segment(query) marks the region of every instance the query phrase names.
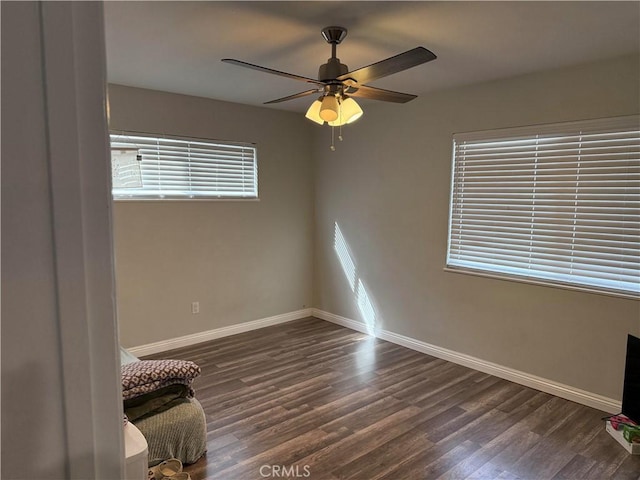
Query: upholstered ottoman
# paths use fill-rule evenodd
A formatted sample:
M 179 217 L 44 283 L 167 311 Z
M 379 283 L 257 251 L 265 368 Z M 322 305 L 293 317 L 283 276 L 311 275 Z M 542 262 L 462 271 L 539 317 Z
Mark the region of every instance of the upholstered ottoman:
M 176 401 L 176 405 L 164 411 L 141 418 L 132 422 L 142 433 L 147 440 L 149 452 L 149 467 L 169 458 L 177 458 L 184 464 L 194 463 L 206 452 L 206 421 L 204 412 L 198 401 L 194 398 L 184 398 Z

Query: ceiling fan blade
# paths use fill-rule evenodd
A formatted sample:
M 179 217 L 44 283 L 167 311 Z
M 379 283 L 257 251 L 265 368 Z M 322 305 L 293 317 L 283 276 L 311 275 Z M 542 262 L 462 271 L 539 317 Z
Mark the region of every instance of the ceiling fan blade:
M 223 62 L 244 67 L 272 74 L 281 76 L 292 79 L 316 84 L 320 85 L 324 85 L 324 83 L 314 79 L 284 72 L 260 66 L 234 59 L 222 59 L 222 63 Z
M 313 89 L 305 91 L 299 93 L 284 97 L 266 102 L 263 103 L 265 104 L 269 104 L 278 103 L 303 97 L 314 94 L 315 93 L 319 93 L 319 89 Z
M 362 85 L 358 85 L 356 91 L 352 92 L 347 91 L 348 96 L 370 99 L 390 102 L 399 103 L 405 103 L 414 99 L 417 98 L 417 95 L 403 93 Z
M 423 47 L 416 47 L 416 48 L 375 63 L 347 73 L 337 77 L 337 80 L 343 81 L 348 79 L 352 79 L 361 84 L 367 83 L 380 78 L 397 73 L 421 64 L 428 62 L 437 58 L 435 54 Z

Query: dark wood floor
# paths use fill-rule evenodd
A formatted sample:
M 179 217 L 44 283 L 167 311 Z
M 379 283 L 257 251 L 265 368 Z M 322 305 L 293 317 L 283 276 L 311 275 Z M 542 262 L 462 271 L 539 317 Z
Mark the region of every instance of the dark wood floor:
M 640 479 L 640 458 L 631 456 L 603 430 L 602 412 L 316 319 L 310 318 L 159 354 L 154 358 L 178 358 L 196 361 L 202 368 L 203 374 L 195 383 L 196 395 L 206 411 L 208 431 L 208 453 L 200 461 L 186 468 L 194 480 L 261 480 L 265 478 L 307 478 L 311 480 L 353 479 L 357 480 L 468 479 Z

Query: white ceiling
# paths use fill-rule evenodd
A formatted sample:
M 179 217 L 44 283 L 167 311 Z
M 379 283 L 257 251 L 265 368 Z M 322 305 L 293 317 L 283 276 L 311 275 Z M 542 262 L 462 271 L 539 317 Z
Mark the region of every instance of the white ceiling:
M 222 63 L 221 58 L 232 58 L 316 79 L 318 66 L 330 57 L 330 47 L 320 35 L 320 29 L 330 25 L 344 26 L 350 31 L 338 49 L 338 57 L 353 70 L 421 45 L 435 53 L 439 59 L 371 83 L 372 86 L 419 95 L 431 91 L 640 52 L 640 2 L 628 2 L 398 2 L 394 1 L 354 2 L 328 1 L 300 2 L 134 2 L 106 1 L 105 8 L 108 77 L 110 82 L 254 105 L 309 89 L 306 83 Z M 309 97 L 277 104 L 272 107 L 304 112 L 310 102 Z

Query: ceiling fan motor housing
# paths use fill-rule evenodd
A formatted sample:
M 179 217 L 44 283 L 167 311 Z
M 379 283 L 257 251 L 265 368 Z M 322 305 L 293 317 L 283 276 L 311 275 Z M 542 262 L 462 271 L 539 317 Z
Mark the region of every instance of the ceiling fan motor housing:
M 340 61 L 336 56 L 336 47 L 347 36 L 347 28 L 336 26 L 330 26 L 322 29 L 321 33 L 326 42 L 331 45 L 332 54 L 330 59 L 324 64 L 319 67 L 318 80 L 324 82 L 334 80 L 339 76 L 348 72 L 348 67 L 340 62 Z
M 334 80 L 339 76 L 344 74 L 349 71 L 347 65 L 341 63 L 338 58 L 333 57 L 333 58 L 328 59 L 327 63 L 323 64 L 319 67 L 318 76 L 318 80 L 324 82 Z

